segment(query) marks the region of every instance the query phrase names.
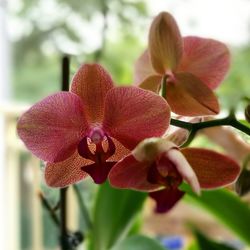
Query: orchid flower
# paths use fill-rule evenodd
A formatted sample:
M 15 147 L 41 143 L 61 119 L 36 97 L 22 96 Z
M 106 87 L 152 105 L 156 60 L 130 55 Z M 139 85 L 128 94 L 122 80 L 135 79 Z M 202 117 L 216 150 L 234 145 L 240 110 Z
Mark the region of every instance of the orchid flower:
M 226 46 L 222 43 L 212 39 L 208 39 L 192 36 L 182 38 L 176 22 L 172 16 L 168 13 L 162 11 L 154 20 L 151 26 L 149 34 L 149 48 L 139 58 L 135 65 L 135 84 L 142 88 L 157 92 L 162 88 L 162 94 L 166 99 L 174 113 L 181 115 L 188 116 L 210 115 L 219 113 L 219 107 L 217 99 L 212 90 L 216 88 L 223 80 L 229 68 L 229 52 Z
M 45 179 L 48 185 L 54 187 L 64 187 L 79 181 L 90 175 L 95 183 L 101 183 L 105 181 L 110 170 L 115 163 L 127 154 L 142 140 L 148 137 L 163 135 L 169 125 L 170 115 L 169 107 L 163 98 L 151 92 L 135 87 L 115 87 L 109 74 L 99 65 L 95 64 L 91 65 L 85 64 L 78 71 L 73 78 L 70 92 L 59 92 L 47 97 L 33 106 L 25 113 L 20 118 L 17 126 L 18 134 L 30 151 L 39 158 L 46 162 L 45 173 Z
M 168 212 L 181 198 L 185 193 L 178 188 L 183 180 L 187 182 L 197 194 L 200 194 L 200 189 L 209 189 L 221 187 L 231 183 L 239 176 L 240 169 L 239 165 L 229 157 L 210 150 L 197 148 L 186 148 L 180 149 L 173 143 L 163 138 L 149 138 L 141 142 L 131 153 L 116 164 L 112 169 L 109 175 L 109 180 L 112 186 L 119 188 L 126 188 L 140 191 L 149 192 L 149 196 L 157 202 L 156 212 Z

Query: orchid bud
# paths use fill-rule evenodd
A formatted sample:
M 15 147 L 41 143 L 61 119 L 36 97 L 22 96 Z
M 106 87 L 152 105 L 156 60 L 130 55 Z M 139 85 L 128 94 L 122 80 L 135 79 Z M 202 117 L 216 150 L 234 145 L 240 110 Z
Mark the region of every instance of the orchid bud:
M 250 123 L 250 103 L 246 106 L 245 111 L 245 116 L 246 120 Z
M 244 160 L 241 173 L 238 178 L 235 186 L 236 192 L 241 196 L 243 196 L 249 192 L 250 192 L 250 170 L 249 166 L 250 160 L 250 154 L 248 154 L 246 158 Z
M 249 191 L 250 193 L 250 170 L 246 169 L 243 169 L 236 183 L 236 192 L 241 196 L 242 196 L 248 193 Z

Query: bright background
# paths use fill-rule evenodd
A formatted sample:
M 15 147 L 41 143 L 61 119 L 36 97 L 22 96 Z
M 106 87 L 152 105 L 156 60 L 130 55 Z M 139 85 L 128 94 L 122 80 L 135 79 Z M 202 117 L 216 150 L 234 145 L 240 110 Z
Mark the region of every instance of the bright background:
M 194 35 L 218 39 L 228 44 L 232 53 L 232 60 L 231 71 L 223 84 L 217 91 L 223 108 L 227 109 L 233 106 L 241 105 L 241 99 L 250 93 L 250 76 L 249 72 L 250 64 L 250 0 L 125 0 L 121 1 L 113 0 L 70 0 L 12 0 L 6 1 L 0 0 L 0 113 L 0 136 L 6 140 L 0 140 L 0 178 L 0 222 L 0 245 L 7 250 L 31 249 L 54 249 L 57 241 L 56 230 L 44 211 L 37 214 L 32 213 L 39 205 L 35 200 L 37 190 L 40 186 L 34 186 L 35 181 L 40 178 L 31 165 L 38 162 L 28 155 L 21 144 L 14 135 L 16 119 L 27 106 L 60 89 L 60 59 L 64 53 L 72 55 L 71 75 L 73 75 L 79 65 L 86 62 L 98 62 L 103 64 L 111 73 L 115 82 L 119 84 L 131 84 L 133 80 L 133 65 L 136 59 L 140 55 L 147 45 L 147 36 L 150 23 L 156 14 L 164 10 L 171 12 L 175 16 L 183 35 Z M 186 215 L 182 215 L 183 203 L 163 219 L 175 226 L 174 233 L 188 237 L 188 232 L 182 225 L 188 220 L 195 220 L 197 208 L 188 208 Z M 162 226 L 162 217 L 153 217 L 147 208 L 145 220 L 145 232 L 155 235 L 170 234 L 174 226 L 166 227 Z M 226 239 L 232 240 L 233 236 L 224 228 L 220 226 L 207 215 L 203 214 L 196 220 L 205 222 L 203 228 L 207 232 L 215 232 Z M 40 213 L 44 226 L 42 230 L 44 247 L 34 248 L 33 236 L 34 230 L 32 226 Z M 45 193 L 55 202 L 57 197 L 57 192 L 46 189 Z M 13 242 L 13 234 L 16 238 Z

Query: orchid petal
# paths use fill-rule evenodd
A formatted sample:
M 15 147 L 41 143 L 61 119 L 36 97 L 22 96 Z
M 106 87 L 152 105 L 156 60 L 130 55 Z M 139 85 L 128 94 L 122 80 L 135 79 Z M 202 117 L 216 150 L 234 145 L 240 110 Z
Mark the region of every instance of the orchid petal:
M 155 73 L 154 69 L 153 68 L 151 63 L 149 54 L 148 50 L 145 50 L 143 54 L 138 58 L 135 64 L 134 78 L 135 84 L 136 85 L 140 84 L 146 78 L 151 75 L 154 75 Z
M 151 191 L 156 190 L 161 186 L 159 185 L 150 183 L 147 179 L 148 172 L 151 163 L 143 162 L 139 162 L 135 159 L 133 155 L 128 155 L 114 166 L 113 167 L 108 177 L 111 185 L 118 188 L 132 189 L 142 191 Z
M 209 87 L 209 88 L 214 89 L 221 83 L 229 69 L 230 63 L 230 56 L 229 51 L 225 44 L 221 42 L 212 39 L 208 39 L 197 37 L 188 36 L 183 38 L 184 44 L 184 51 L 182 59 L 178 68 L 178 71 L 183 72 L 187 72 L 191 73 L 197 77 Z
M 115 152 L 111 157 L 107 159 L 107 162 L 117 162 L 126 156 L 130 153 L 130 150 L 125 147 L 118 141 L 114 138 L 111 138 L 115 146 Z
M 168 189 L 166 188 L 161 190 L 149 193 L 149 196 L 156 201 L 157 206 L 156 207 L 156 212 L 159 213 L 163 213 L 167 212 L 182 198 L 185 193 L 184 192 L 177 189 L 177 188 L 172 189 Z
M 65 187 L 80 181 L 88 176 L 87 173 L 81 170 L 81 167 L 94 163 L 92 161 L 85 159 L 80 156 L 77 151 L 75 151 L 72 156 L 67 159 L 64 161 L 56 163 L 48 163 L 45 168 L 45 180 L 48 186 L 52 187 L 61 188 Z
M 139 84 L 139 87 L 143 89 L 152 91 L 153 92 L 158 93 L 159 91 L 162 80 L 162 77 L 158 75 L 152 75 L 148 77 L 143 81 L 143 82 Z
M 86 120 L 82 101 L 77 95 L 67 92 L 60 92 L 47 97 L 33 106 L 26 112 L 21 117 L 18 122 L 17 127 L 18 135 L 24 142 L 27 148 L 35 155 L 44 161 L 55 162 L 63 161 L 71 155 L 72 155 L 82 137 L 86 132 L 88 128 L 88 124 Z
M 120 87 L 112 89 L 108 92 L 105 105 L 105 115 L 103 125 L 104 130 L 112 137 L 116 138 L 122 144 L 129 149 L 132 149 L 142 140 L 149 137 L 155 137 L 163 135 L 169 125 L 170 117 L 170 111 L 168 105 L 164 99 L 150 91 L 146 91 L 136 87 Z
M 232 159 L 226 156 L 210 150 L 197 148 L 185 148 L 181 150 L 181 151 L 186 158 L 190 165 L 191 165 L 197 176 L 200 184 L 202 188 L 215 188 L 227 185 L 231 183 L 236 179 L 239 174 L 240 170 L 240 166 Z
M 97 64 L 83 64 L 73 78 L 72 82 L 71 91 L 81 97 L 82 100 L 85 106 L 87 118 L 88 118 L 89 122 L 101 122 L 103 118 L 104 114 L 104 102 L 107 92 L 113 87 L 113 83 L 111 78 L 107 71 L 101 66 Z
M 167 85 L 166 98 L 173 112 L 180 115 L 189 116 L 211 115 L 219 113 L 219 106 L 217 98 L 211 90 L 202 82 L 198 78 L 193 75 L 189 73 L 179 73 L 175 75 L 175 81 L 167 81 Z
M 167 156 L 169 159 L 175 166 L 179 173 L 188 184 L 192 187 L 193 191 L 199 195 L 200 193 L 200 185 L 198 180 L 196 174 L 192 168 L 189 163 L 180 151 L 175 149 L 174 149 L 167 151 Z
M 183 44 L 182 38 L 178 27 L 176 22 L 172 16 L 168 13 L 162 12 L 155 18 L 151 26 L 149 36 L 149 51 L 152 65 L 156 72 L 163 75 L 169 70 L 175 70 L 182 56 Z

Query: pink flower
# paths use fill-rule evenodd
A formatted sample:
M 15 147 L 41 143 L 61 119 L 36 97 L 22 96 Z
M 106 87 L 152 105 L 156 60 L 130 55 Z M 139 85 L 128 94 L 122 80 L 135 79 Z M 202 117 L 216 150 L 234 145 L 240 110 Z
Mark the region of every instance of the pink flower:
M 154 20 L 151 26 L 149 34 L 149 48 L 140 57 L 136 63 L 135 68 L 135 83 L 141 87 L 152 91 L 157 92 L 166 84 L 166 93 L 163 93 L 173 112 L 180 115 L 189 116 L 207 115 L 216 114 L 220 111 L 217 99 L 212 90 L 218 86 L 224 78 L 229 68 L 229 52 L 226 46 L 221 42 L 214 40 L 191 36 L 182 38 L 178 27 L 173 17 L 168 13 L 162 11 Z
M 110 170 L 115 163 L 127 154 L 142 140 L 148 137 L 155 136 L 161 136 L 166 130 L 169 124 L 170 116 L 169 108 L 164 99 L 149 91 L 146 91 L 136 87 L 114 87 L 112 80 L 108 73 L 99 65 L 95 64 L 91 65 L 86 64 L 82 66 L 73 78 L 70 92 L 59 92 L 47 97 L 33 106 L 25 113 L 21 117 L 18 122 L 17 128 L 19 137 L 22 139 L 26 146 L 34 155 L 47 162 L 45 170 L 45 179 L 48 185 L 55 187 L 63 187 L 79 181 L 86 177 L 88 173 L 96 183 L 101 183 L 105 181 Z
M 240 167 L 235 161 L 228 157 L 210 150 L 197 148 L 186 148 L 180 149 L 174 144 L 166 139 L 156 138 L 150 138 L 143 141 L 127 156 L 117 163 L 112 169 L 109 175 L 110 182 L 114 187 L 123 188 L 127 188 L 142 191 L 149 192 L 149 196 L 157 202 L 156 212 L 166 212 L 172 208 L 177 203 L 185 193 L 178 188 L 184 179 L 198 195 L 200 192 L 200 188 L 205 189 L 217 188 L 232 183 L 237 177 L 240 171 Z

